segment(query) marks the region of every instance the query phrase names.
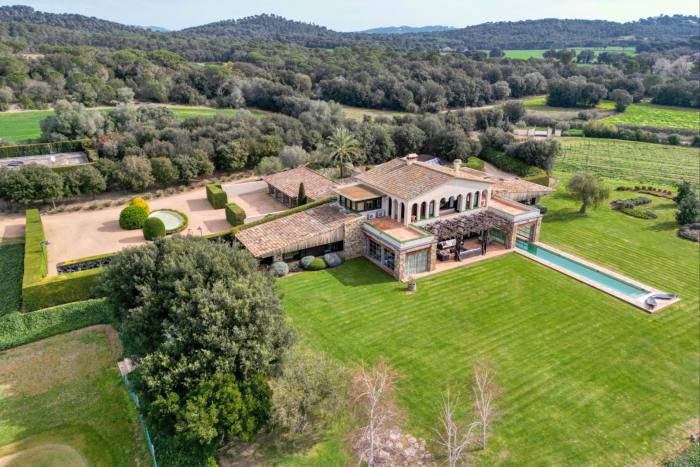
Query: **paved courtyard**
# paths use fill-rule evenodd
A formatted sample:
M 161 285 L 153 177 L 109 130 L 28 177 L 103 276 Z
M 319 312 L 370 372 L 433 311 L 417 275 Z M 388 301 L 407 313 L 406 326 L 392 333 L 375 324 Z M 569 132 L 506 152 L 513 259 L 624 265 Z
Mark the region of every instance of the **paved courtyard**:
M 246 211 L 246 222 L 251 222 L 273 212 L 283 211 L 287 208 L 267 193 L 267 183 L 263 181 L 248 181 L 250 182 L 236 183 L 223 185 L 222 187 L 227 193 L 229 202 L 234 202 Z

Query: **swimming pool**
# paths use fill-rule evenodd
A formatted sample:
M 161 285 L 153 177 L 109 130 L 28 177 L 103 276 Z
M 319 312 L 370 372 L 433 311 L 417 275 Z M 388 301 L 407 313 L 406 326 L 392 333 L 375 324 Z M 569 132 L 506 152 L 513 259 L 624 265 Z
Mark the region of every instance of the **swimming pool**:
M 533 244 L 521 239 L 516 239 L 516 247 L 546 262 L 577 275 L 581 276 L 589 281 L 597 284 L 633 299 L 637 299 L 650 293 L 650 291 L 636 286 L 591 267 L 561 255 L 541 246 Z

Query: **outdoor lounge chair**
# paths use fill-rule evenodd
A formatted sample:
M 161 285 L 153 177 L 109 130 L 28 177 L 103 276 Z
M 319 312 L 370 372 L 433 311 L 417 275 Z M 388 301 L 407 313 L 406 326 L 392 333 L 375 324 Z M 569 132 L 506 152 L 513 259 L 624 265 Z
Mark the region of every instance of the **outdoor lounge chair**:
M 437 253 L 437 257 L 439 261 L 449 261 L 451 256 L 451 254 L 443 250 L 438 250 Z
M 653 309 L 654 308 L 656 307 L 658 303 L 657 302 L 654 297 L 655 296 L 650 296 L 645 300 L 645 304 Z
M 653 298 L 657 300 L 672 300 L 678 297 L 677 296 L 676 294 L 659 293 L 661 294 L 656 294 L 652 295 Z

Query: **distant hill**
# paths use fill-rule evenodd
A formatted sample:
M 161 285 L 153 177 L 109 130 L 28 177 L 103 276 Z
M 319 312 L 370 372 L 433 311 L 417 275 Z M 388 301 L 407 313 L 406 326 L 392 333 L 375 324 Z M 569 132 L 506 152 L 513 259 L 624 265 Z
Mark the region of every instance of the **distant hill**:
M 399 26 L 381 27 L 364 30 L 358 32 L 364 34 L 401 34 L 416 33 L 441 32 L 456 29 L 456 27 L 439 25 L 429 26 L 413 27 L 403 25 L 405 26 Z
M 119 23 L 82 15 L 78 14 L 63 14 L 47 13 L 34 10 L 31 6 L 0 6 L 0 24 L 11 22 L 38 25 L 42 25 L 81 31 L 86 32 L 100 32 L 123 31 L 137 32 L 143 29 L 139 27 L 124 25 Z
M 368 32 L 342 33 L 314 24 L 291 20 L 275 15 L 264 14 L 245 18 L 219 21 L 178 31 L 168 31 L 163 28 L 130 26 L 83 15 L 45 13 L 26 6 L 0 6 L 0 39 L 23 39 L 31 48 L 43 45 L 83 45 L 116 49 L 133 48 L 145 51 L 159 49 L 169 50 L 195 61 L 224 61 L 230 57 L 232 45 L 254 42 L 265 42 L 316 48 L 350 47 L 357 45 L 380 46 L 398 49 L 441 50 L 449 49 L 459 52 L 469 49 L 486 50 L 496 47 L 504 49 L 544 49 L 549 48 L 622 46 L 639 48 L 682 46 L 700 47 L 697 31 L 699 26 L 698 17 L 677 15 L 648 18 L 626 23 L 598 20 L 547 19 L 488 23 L 456 29 L 443 26 L 430 26 L 414 28 L 404 26 L 373 29 Z
M 158 26 L 138 26 L 141 27 L 144 29 L 155 32 L 169 32 L 170 30 L 166 28 Z

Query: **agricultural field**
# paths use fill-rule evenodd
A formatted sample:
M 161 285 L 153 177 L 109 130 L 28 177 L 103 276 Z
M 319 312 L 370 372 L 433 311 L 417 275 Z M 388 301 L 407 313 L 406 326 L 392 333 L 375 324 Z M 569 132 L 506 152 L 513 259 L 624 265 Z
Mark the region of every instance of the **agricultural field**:
M 35 111 L 0 112 L 0 138 L 10 143 L 18 143 L 39 138 L 41 137 L 40 121 L 48 116 L 53 114 L 53 110 Z M 220 109 L 201 107 L 175 106 L 166 106 L 175 113 L 176 117 L 181 120 L 196 117 L 217 115 L 219 114 L 232 116 L 240 111 L 237 109 Z M 255 109 L 249 109 L 256 118 L 261 118 L 266 112 Z M 111 109 L 107 107 L 100 107 L 95 110 L 106 111 Z
M 685 179 L 695 184 L 700 184 L 700 152 L 695 148 L 629 141 L 606 139 L 567 137 L 559 140 L 562 147 L 562 154 L 556 159 L 555 170 L 569 172 L 586 170 L 591 171 L 603 177 L 669 185 Z
M 548 49 L 528 49 L 526 50 L 505 50 L 505 56 L 509 58 L 526 60 L 530 58 L 543 58 L 543 55 Z M 596 56 L 602 52 L 606 52 L 623 53 L 632 56 L 636 54 L 635 48 L 628 48 L 616 46 L 610 46 L 612 47 L 600 48 L 591 48 L 596 52 Z M 587 48 L 577 47 L 573 48 L 577 54 L 582 50 Z
M 419 280 L 416 294 L 406 295 L 404 287 L 363 259 L 352 261 L 339 268 L 281 279 L 285 307 L 303 342 L 325 351 L 349 365 L 385 357 L 404 376 L 400 386 L 400 404 L 406 413 L 406 429 L 415 435 L 433 439 L 441 392 L 450 384 L 453 389 L 468 393 L 471 365 L 477 359 L 488 358 L 492 363 L 503 394 L 496 402 L 500 416 L 495 422 L 489 450 L 476 455 L 487 465 L 497 463 L 512 465 L 559 465 L 588 464 L 637 465 L 659 461 L 683 443 L 697 413 L 699 356 L 697 311 L 699 286 L 697 246 L 676 237 L 673 221 L 673 202 L 657 200 L 651 208 L 660 215 L 658 221 L 635 220 L 605 207 L 583 217 L 576 214 L 578 205 L 561 191 L 544 200 L 549 209 L 543 228 L 543 240 L 657 287 L 680 294 L 681 301 L 655 317 L 514 253 Z
M 116 361 L 121 353 L 118 338 L 110 326 L 96 326 L 53 337 L 0 353 L 0 379 L 3 383 L 0 401 L 0 465 L 81 466 L 95 465 L 114 466 L 146 466 L 152 463 L 138 419 L 136 408 L 129 396 L 116 366 Z
M 558 120 L 569 120 L 576 119 L 581 111 L 595 111 L 599 117 L 614 115 L 614 103 L 607 101 L 602 101 L 599 105 L 592 109 L 578 108 L 554 107 L 548 106 L 546 102 L 547 95 L 528 98 L 522 100 L 528 114 L 540 114 Z
M 674 129 L 687 129 L 700 131 L 700 112 L 697 110 L 677 107 L 661 106 L 645 103 L 632 104 L 626 109 L 624 113 L 619 113 L 602 119 L 602 122 L 611 124 L 620 125 L 647 126 Z

